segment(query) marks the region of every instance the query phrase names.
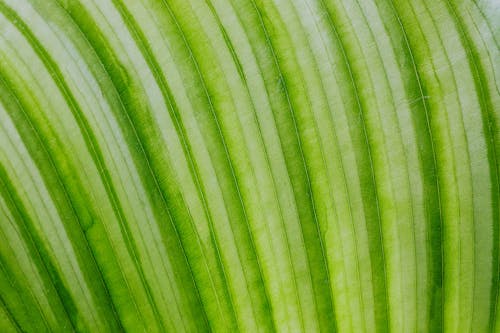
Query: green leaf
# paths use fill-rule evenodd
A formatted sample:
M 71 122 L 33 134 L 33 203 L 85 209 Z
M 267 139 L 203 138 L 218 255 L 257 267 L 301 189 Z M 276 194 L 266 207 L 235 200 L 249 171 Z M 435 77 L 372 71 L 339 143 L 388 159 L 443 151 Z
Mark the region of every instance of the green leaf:
M 0 0 L 0 332 L 441 332 L 500 332 L 499 289 L 500 265 L 500 4 L 493 0 Z

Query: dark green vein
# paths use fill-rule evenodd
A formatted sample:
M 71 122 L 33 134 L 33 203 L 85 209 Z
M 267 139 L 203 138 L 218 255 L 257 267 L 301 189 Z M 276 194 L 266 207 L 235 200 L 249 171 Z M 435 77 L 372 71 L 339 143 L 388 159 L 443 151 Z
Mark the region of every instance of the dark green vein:
M 430 145 L 432 157 L 432 162 L 428 163 L 422 162 L 424 166 L 429 165 L 423 172 L 428 185 L 436 189 L 431 191 L 436 195 L 430 195 L 426 190 L 425 194 L 428 198 L 427 203 L 428 207 L 428 229 L 427 233 L 431 244 L 429 252 L 437 253 L 437 255 L 429 254 L 429 261 L 433 264 L 433 268 L 429 271 L 431 287 L 434 291 L 431 291 L 431 296 L 430 305 L 428 310 L 430 321 L 430 329 L 438 331 L 442 329 L 443 317 L 443 294 L 439 297 L 434 297 L 439 294 L 443 284 L 442 274 L 443 270 L 442 237 L 442 210 L 441 203 L 439 174 L 436 173 L 437 167 L 436 150 L 430 123 L 430 108 L 426 97 L 425 88 L 422 83 L 422 79 L 416 63 L 405 26 L 397 8 L 394 0 L 390 0 L 390 3 L 401 29 L 405 45 L 410 58 L 412 69 L 416 79 L 419 93 L 424 111 L 425 121 L 425 130 L 420 132 L 426 132 L 426 136 L 420 135 L 418 136 L 425 146 Z M 435 205 L 438 210 L 437 224 L 434 220 L 433 213 Z M 439 317 L 435 321 L 431 319 L 436 317 L 432 314 L 439 313 Z M 424 137 L 429 137 L 429 142 L 424 141 Z
M 317 278 L 315 286 L 319 283 L 327 283 L 328 294 L 324 310 L 331 313 L 326 315 L 332 320 L 332 328 L 336 327 L 332 298 L 333 294 L 331 287 L 331 279 L 326 259 L 325 250 L 321 240 L 321 234 L 317 234 L 317 227 L 319 223 L 316 212 L 316 207 L 312 193 L 311 183 L 302 147 L 301 138 L 299 134 L 288 87 L 281 68 L 276 52 L 263 16 L 255 1 L 253 0 L 251 2 L 258 16 L 258 21 L 265 39 L 266 48 L 270 51 L 274 69 L 277 73 L 281 87 L 285 95 L 287 112 L 288 112 L 287 122 L 291 122 L 294 144 L 292 145 L 297 147 L 295 151 L 287 153 L 289 150 L 284 143 L 283 134 L 283 130 L 279 115 L 276 114 L 277 110 L 272 113 L 279 132 L 281 132 L 280 137 L 280 142 L 283 150 L 286 157 L 288 173 L 290 177 L 294 192 L 295 200 L 300 216 L 302 232 L 304 237 L 304 241 L 310 245 L 306 247 L 309 263 L 314 255 L 313 251 L 319 250 L 322 262 L 319 266 L 324 270 L 315 270 Z M 294 173 L 292 173 L 294 168 L 291 161 L 296 160 L 296 154 L 301 165 L 299 172 L 304 174 L 305 178 L 305 182 L 306 198 L 303 199 L 303 192 L 301 188 L 304 184 L 298 184 Z M 311 219 L 315 229 L 314 234 L 310 235 L 306 230 L 306 222 Z M 319 249 L 312 249 L 313 242 L 310 237 L 320 240 L 318 244 Z M 307 202 L 309 208 L 305 208 L 309 212 L 303 213 L 300 207 Z M 266 83 L 266 90 L 269 95 L 270 87 Z M 324 275 L 326 278 L 325 282 L 320 276 Z M 264 75 L 265 73 L 261 70 Z
M 4 167 L 0 163 L 0 194 L 4 200 L 9 210 L 14 216 L 18 222 L 17 224 L 23 234 L 23 238 L 29 243 L 31 248 L 33 261 L 38 257 L 41 262 L 41 266 L 35 265 L 42 270 L 41 274 L 46 274 L 48 278 L 48 287 L 56 293 L 57 298 L 51 298 L 53 309 L 57 309 L 59 301 L 62 308 L 62 312 L 58 318 L 61 322 L 68 323 L 74 332 L 75 328 L 71 312 L 72 307 L 71 303 L 65 300 L 67 293 L 61 284 L 56 269 L 49 259 L 48 251 L 43 243 L 38 236 L 30 232 L 32 223 L 31 219 L 26 209 L 22 203 L 14 187 L 10 181 Z M 29 300 L 25 299 L 23 304 L 27 304 Z
M 463 44 L 465 48 L 469 65 L 473 73 L 474 82 L 481 106 L 484 136 L 487 147 L 491 182 L 492 187 L 491 194 L 492 199 L 493 223 L 500 220 L 498 207 L 499 207 L 500 186 L 498 170 L 499 162 L 494 144 L 496 141 L 496 134 L 494 129 L 495 123 L 494 114 L 494 107 L 488 91 L 485 87 L 487 83 L 485 79 L 484 69 L 475 46 L 470 35 L 460 17 L 456 5 L 449 0 L 446 0 L 447 3 Z M 495 322 L 498 291 L 498 284 L 499 278 L 497 270 L 496 275 L 494 267 L 492 277 L 492 285 L 490 289 L 491 300 L 490 298 L 489 330 L 493 331 Z M 493 252 L 492 260 L 493 268 L 495 265 L 495 244 L 499 242 L 493 238 Z M 498 232 L 493 225 L 493 237 Z M 474 317 L 474 312 L 481 311 L 475 308 L 471 316 Z M 480 241 L 476 236 L 476 241 Z M 474 321 L 471 321 L 472 326 Z
M 366 226 L 368 233 L 375 236 L 370 238 L 370 252 L 373 280 L 373 293 L 375 297 L 375 314 L 377 331 L 384 332 L 389 331 L 390 313 L 388 308 L 387 267 L 383 245 L 383 239 L 381 214 L 381 210 L 378 195 L 376 190 L 377 186 L 375 175 L 372 153 L 373 148 L 368 137 L 368 132 L 364 112 L 365 114 L 367 106 L 362 102 L 358 80 L 360 79 L 354 72 L 350 52 L 346 47 L 345 43 L 338 30 L 334 19 L 335 15 L 335 11 L 324 0 L 320 0 L 322 6 L 327 14 L 326 17 L 341 51 L 344 63 L 346 67 L 354 96 L 361 124 L 361 130 L 365 145 L 364 144 L 366 157 L 361 157 L 362 154 L 357 154 L 357 158 L 363 161 L 367 158 L 370 169 L 367 178 L 370 178 L 365 187 L 366 194 L 363 201 L 367 215 Z M 375 207 L 371 207 L 373 202 L 375 202 Z

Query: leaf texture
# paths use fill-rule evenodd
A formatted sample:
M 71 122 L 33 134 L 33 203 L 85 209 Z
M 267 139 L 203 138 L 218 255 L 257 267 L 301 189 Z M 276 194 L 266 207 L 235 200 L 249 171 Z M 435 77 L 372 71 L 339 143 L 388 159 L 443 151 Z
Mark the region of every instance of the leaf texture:
M 500 332 L 500 46 L 500 4 L 493 0 L 0 0 L 0 332 Z

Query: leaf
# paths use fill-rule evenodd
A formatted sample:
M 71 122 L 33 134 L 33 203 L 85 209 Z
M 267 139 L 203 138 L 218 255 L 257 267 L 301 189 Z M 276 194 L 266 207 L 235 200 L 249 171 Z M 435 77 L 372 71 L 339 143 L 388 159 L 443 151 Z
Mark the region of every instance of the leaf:
M 495 0 L 375 0 L 359 1 L 336 0 L 0 0 L 0 332 L 207 332 L 462 332 L 500 332 L 499 306 L 500 246 L 500 139 L 500 7 Z

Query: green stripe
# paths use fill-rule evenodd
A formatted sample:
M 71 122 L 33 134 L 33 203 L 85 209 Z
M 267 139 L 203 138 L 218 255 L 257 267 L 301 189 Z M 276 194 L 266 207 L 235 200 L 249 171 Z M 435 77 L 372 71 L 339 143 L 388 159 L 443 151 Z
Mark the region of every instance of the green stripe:
M 271 177 L 272 181 L 273 193 L 276 199 L 276 203 L 280 205 L 278 209 L 280 214 L 281 224 L 284 234 L 284 239 L 287 245 L 287 255 L 291 261 L 292 268 L 294 271 L 295 276 L 294 280 L 297 281 L 297 273 L 293 266 L 301 264 L 300 256 L 305 255 L 305 251 L 300 251 L 298 254 L 297 251 L 292 252 L 290 248 L 290 238 L 294 237 L 293 230 L 288 229 L 283 223 L 285 216 L 284 211 L 281 206 L 276 187 L 277 182 L 275 173 L 272 171 L 273 165 L 269 165 L 268 171 L 272 173 Z M 252 107 L 254 115 L 254 119 L 258 127 L 258 136 L 262 143 L 266 156 L 265 160 L 267 165 L 271 162 L 264 140 L 261 124 L 257 118 L 256 111 L 258 108 L 261 113 L 261 106 L 259 109 L 258 101 L 254 95 L 251 95 L 252 102 Z M 238 74 L 243 78 L 245 88 L 251 93 L 251 89 L 249 88 L 249 84 L 244 73 L 240 72 L 241 68 L 240 60 L 239 60 L 234 52 L 234 47 L 228 44 L 227 34 L 223 29 L 223 34 L 226 46 L 231 52 L 232 59 L 235 59 L 235 64 L 238 70 Z M 302 282 L 294 282 L 300 286 L 310 283 L 308 280 Z M 235 34 L 236 27 L 232 27 L 231 34 Z M 291 221 L 296 216 L 289 216 L 287 220 Z M 299 244 L 303 242 L 299 237 L 299 241 L 293 242 Z M 219 28 L 222 25 L 218 19 L 218 21 Z M 313 299 L 315 307 L 316 307 L 316 299 Z M 293 257 L 297 258 L 295 264 L 294 262 Z M 234 36 L 236 42 L 238 40 L 236 36 Z M 292 257 L 289 257 L 294 253 L 296 254 Z M 245 66 L 246 69 L 249 66 Z M 308 268 L 309 274 L 311 274 Z
M 77 187 L 73 190 L 80 191 L 81 186 L 75 186 Z M 88 203 L 84 209 L 88 209 L 89 208 L 88 205 Z M 89 199 L 87 199 L 83 201 L 88 202 L 89 202 Z M 73 195 L 73 199 L 75 197 L 73 193 L 72 197 Z M 97 215 L 99 213 L 93 213 Z M 49 142 L 51 141 L 47 140 L 45 140 Z M 19 22 L 19 21 L 20 20 L 16 21 Z M 98 237 L 101 238 L 103 237 Z M 95 220 L 94 221 L 95 223 Z
M 489 80 L 484 67 L 489 65 L 490 59 L 485 57 L 483 59 L 478 51 L 478 47 L 474 44 L 469 31 L 466 30 L 469 25 L 465 25 L 459 10 L 455 4 L 448 2 L 463 44 L 467 53 L 469 65 L 472 71 L 475 85 L 480 99 L 482 114 L 484 136 L 491 139 L 486 141 L 490 171 L 492 212 L 493 213 L 492 224 L 493 233 L 492 236 L 493 242 L 492 251 L 492 268 L 491 273 L 481 271 L 481 265 L 476 264 L 476 277 L 481 280 L 477 285 L 487 287 L 490 279 L 491 280 L 490 297 L 490 310 L 488 314 L 488 319 L 484 318 L 486 311 L 477 309 L 485 298 L 484 294 L 476 297 L 475 302 L 479 302 L 475 307 L 474 319 L 472 325 L 478 329 L 486 330 L 486 322 L 488 322 L 488 329 L 493 331 L 495 321 L 499 278 L 498 261 L 499 236 L 498 231 L 498 221 L 500 221 L 499 202 L 500 191 L 499 172 L 498 150 L 494 142 L 498 142 L 494 106 L 494 100 L 490 97 L 491 93 L 488 89 L 488 84 Z M 482 242 L 485 235 L 481 236 L 476 233 L 476 242 Z M 476 253 L 477 258 L 485 257 L 486 253 Z M 493 95 L 496 91 L 492 91 Z
M 85 18 L 85 10 L 80 7 L 72 7 L 68 9 L 74 16 L 76 12 L 80 15 L 73 18 L 79 23 L 81 27 L 85 28 L 85 32 L 87 36 L 93 36 L 91 41 L 106 67 L 111 68 L 120 68 L 118 64 L 112 62 L 114 57 L 105 53 L 110 51 L 107 46 L 100 41 L 102 37 L 99 37 L 94 31 L 88 29 L 95 29 L 96 25 L 92 23 L 87 23 L 84 21 L 92 22 L 92 20 Z M 126 88 L 128 77 L 120 78 L 119 73 L 115 71 L 109 70 L 109 74 L 118 90 L 122 93 L 121 97 L 124 101 L 123 105 L 129 105 L 137 101 L 134 100 L 133 96 L 127 96 L 128 92 Z M 192 232 L 183 225 L 179 225 L 181 236 L 183 239 L 183 247 L 185 247 L 186 251 L 191 252 L 190 256 L 195 257 L 205 256 L 206 254 L 202 250 L 198 248 L 199 245 L 185 243 L 186 237 L 189 239 Z M 179 201 L 181 193 L 175 188 L 176 184 L 172 184 L 168 182 L 163 181 L 158 184 L 163 187 L 162 191 L 174 192 L 170 193 L 166 200 L 175 207 Z M 167 169 L 167 174 L 165 174 L 165 166 L 161 164 L 161 156 L 160 161 L 157 163 L 152 164 L 157 171 L 158 166 L 161 166 L 160 172 L 163 174 L 162 178 L 167 179 L 170 177 Z M 173 209 L 173 211 L 178 213 L 179 222 L 184 220 L 187 222 L 191 219 L 183 217 L 185 214 L 178 211 L 183 208 L 181 207 Z M 204 270 L 206 265 L 202 261 L 200 268 L 195 268 L 203 277 L 206 273 L 199 272 L 200 269 Z M 209 292 L 207 303 L 209 303 L 213 296 Z M 141 140 L 146 140 L 147 136 L 138 138 Z M 204 278 L 210 281 L 212 276 L 209 276 Z M 208 281 L 206 282 L 202 282 L 201 284 L 206 285 Z M 205 292 L 210 289 L 204 288 Z M 134 114 L 132 111 L 131 113 L 132 117 Z M 146 126 L 149 124 L 145 124 L 142 126 Z M 136 132 L 136 135 L 140 132 Z M 190 251 L 196 251 L 194 253 Z M 125 73 L 120 74 L 125 75 Z
M 9 285 L 3 288 L 16 288 L 11 281 L 15 281 L 22 286 L 16 293 L 15 299 L 8 305 L 16 311 L 16 307 L 28 309 L 21 315 L 25 318 L 18 318 L 19 326 L 34 325 L 33 329 L 49 330 L 64 327 L 74 330 L 70 310 L 74 306 L 64 298 L 65 288 L 60 282 L 59 274 L 49 259 L 49 254 L 46 248 L 37 236 L 29 233 L 29 215 L 19 199 L 13 185 L 9 181 L 4 168 L 0 164 L 0 173 L 1 177 L 0 184 L 0 209 L 5 223 L 0 231 L 3 246 L 0 255 L 2 259 L 2 280 Z M 10 267 L 12 257 L 16 257 L 16 265 Z M 17 303 L 19 299 L 23 299 L 22 304 Z M 24 254 L 26 261 L 20 260 Z M 34 318 L 34 314 L 38 314 L 37 319 Z M 57 297 L 48 297 L 52 294 Z M 39 327 L 40 321 L 44 323 Z M 6 297 L 11 296 L 6 292 Z M 23 247 L 19 251 L 18 247 Z
M 22 332 L 21 328 L 20 327 L 16 321 L 12 316 L 9 309 L 5 305 L 2 300 L 0 295 L 0 306 L 1 304 L 0 313 L 0 328 L 3 332 L 10 333 L 15 333 Z
M 422 74 L 419 72 L 412 47 L 406 30 L 405 23 L 398 11 L 398 2 L 391 1 L 391 6 L 394 11 L 404 39 L 404 43 L 407 49 L 406 57 L 411 64 L 411 68 L 414 74 L 414 79 L 410 73 L 409 87 L 416 85 L 418 93 L 416 100 L 411 99 L 410 103 L 414 103 L 413 109 L 415 110 L 413 115 L 416 128 L 420 129 L 418 139 L 420 141 L 421 159 L 425 188 L 427 215 L 427 253 L 430 268 L 428 270 L 428 292 L 427 309 L 420 312 L 429 319 L 420 323 L 425 326 L 428 323 L 430 330 L 440 331 L 442 328 L 442 265 L 441 239 L 442 241 L 442 215 L 439 190 L 439 177 L 437 173 L 436 150 L 430 123 L 430 109 L 428 101 L 430 97 L 428 92 L 422 82 Z M 428 135 L 421 135 L 425 133 Z
M 39 241 L 39 246 L 43 247 L 46 245 L 47 245 L 52 248 L 50 251 L 45 253 L 45 257 L 47 258 L 52 257 L 52 261 L 54 259 L 53 256 L 54 255 L 49 255 L 49 252 L 52 252 L 53 254 L 53 245 L 45 244 L 45 240 L 42 240 L 42 238 L 40 234 L 39 233 L 37 237 Z M 12 162 L 16 162 L 19 163 L 19 160 L 20 156 L 9 156 L 9 159 L 12 159 L 9 162 L 10 165 Z M 33 222 L 32 222 L 28 224 L 29 226 L 28 228 L 32 230 L 40 229 L 34 227 Z M 11 189 L 11 193 L 15 188 L 19 187 L 19 185 L 14 186 L 14 184 Z M 31 185 L 32 188 L 35 189 L 37 188 L 36 185 Z M 45 207 L 41 209 L 48 209 L 47 212 L 51 209 L 45 206 Z M 48 217 L 45 214 L 43 218 L 42 216 L 42 220 Z M 31 202 L 32 209 L 34 208 L 33 203 L 34 201 Z M 26 170 L 26 168 L 21 168 L 21 170 Z M 12 164 L 10 167 L 10 170 L 12 170 Z M 21 200 L 19 198 L 17 201 L 21 202 Z M 30 188 L 29 182 L 28 184 L 28 188 Z M 75 231 L 78 231 L 80 229 L 75 229 Z M 6 150 L 8 146 L 7 147 L 3 146 Z M 18 178 L 18 183 L 16 184 L 20 184 Z M 36 233 L 36 231 L 32 231 L 35 233 Z M 24 155 L 26 152 L 25 150 Z M 40 219 L 40 217 L 37 218 Z M 91 268 L 91 267 L 92 266 L 88 267 Z
M 242 225 L 233 224 L 232 228 L 235 233 L 235 237 L 242 237 L 247 231 L 239 228 L 244 227 L 246 223 L 251 223 L 244 229 L 253 228 L 252 221 L 255 217 L 247 216 L 248 208 L 244 205 L 255 205 L 257 202 L 248 201 L 248 197 L 245 193 L 244 188 L 248 186 L 248 180 L 240 177 L 241 169 L 249 166 L 243 166 L 237 162 L 242 160 L 235 155 L 231 161 L 231 151 L 234 146 L 235 140 L 234 130 L 227 127 L 228 115 L 219 114 L 222 103 L 234 103 L 234 102 L 210 91 L 208 82 L 213 83 L 214 75 L 205 70 L 206 66 L 211 66 L 212 70 L 218 71 L 221 70 L 215 59 L 213 59 L 211 64 L 208 64 L 206 60 L 198 55 L 200 51 L 194 46 L 199 44 L 193 42 L 192 30 L 187 29 L 185 23 L 185 18 L 177 14 L 178 9 L 177 4 L 171 4 L 169 10 L 182 31 L 187 46 L 193 56 L 196 71 L 200 76 L 202 90 L 207 94 L 208 108 L 207 121 L 213 122 L 212 133 L 210 134 L 210 140 L 216 140 L 220 143 L 215 144 L 220 148 L 219 152 L 212 152 L 220 155 L 213 162 L 219 164 L 220 169 L 225 163 L 228 168 L 226 172 L 228 179 L 233 179 L 235 183 L 223 185 L 224 187 L 230 185 L 225 192 L 230 189 L 236 193 L 230 196 L 239 199 L 235 202 L 225 195 L 226 206 L 231 215 L 237 212 L 235 210 L 239 205 L 242 209 L 240 214 L 243 214 Z M 233 295 L 230 299 L 236 312 L 243 313 L 239 311 L 248 311 L 241 307 L 240 300 L 243 299 L 235 295 L 241 293 L 233 286 L 229 285 L 229 289 Z M 253 240 L 245 240 L 246 236 L 238 244 L 248 244 L 250 253 L 256 253 L 251 249 Z M 250 316 L 243 316 L 239 323 L 245 325 L 252 325 L 244 318 Z M 237 273 L 232 270 L 231 266 L 228 266 L 227 276 Z M 252 270 L 260 271 L 259 264 L 255 261 L 256 267 Z M 203 52 L 209 52 L 208 40 L 203 42 L 208 46 Z M 197 24 L 193 17 L 190 21 L 191 26 Z M 238 120 L 234 118 L 230 120 L 232 124 L 237 124 Z M 245 142 L 243 138 L 235 139 Z M 215 229 L 221 231 L 220 227 L 215 227 Z M 248 263 L 246 267 L 253 267 Z M 222 71 L 218 73 L 223 77 Z M 222 86 L 220 90 L 226 90 Z M 229 260 L 222 257 L 222 260 Z M 224 250 L 220 253 L 224 255 Z M 246 253 L 245 257 L 249 256 Z

